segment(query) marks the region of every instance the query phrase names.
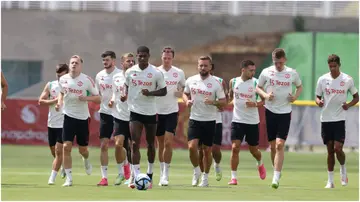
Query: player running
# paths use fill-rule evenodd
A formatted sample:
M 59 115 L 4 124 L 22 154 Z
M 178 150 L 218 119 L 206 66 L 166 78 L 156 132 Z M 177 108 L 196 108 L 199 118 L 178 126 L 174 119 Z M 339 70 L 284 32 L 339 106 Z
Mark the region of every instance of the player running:
M 157 111 L 158 117 L 157 130 L 156 135 L 159 147 L 158 153 L 160 164 L 160 177 L 159 186 L 167 186 L 169 182 L 169 170 L 172 157 L 172 146 L 178 120 L 178 113 L 179 109 L 178 102 L 177 98 L 181 98 L 183 89 L 185 85 L 185 76 L 184 71 L 172 65 L 172 61 L 174 57 L 175 51 L 170 47 L 164 47 L 162 54 L 162 65 L 157 68 L 163 73 L 167 89 L 167 95 L 163 97 L 157 97 L 156 102 Z
M 353 78 L 346 74 L 340 71 L 341 62 L 339 56 L 333 54 L 328 57 L 328 64 L 330 72 L 325 74 L 318 79 L 316 90 L 316 104 L 322 108 L 320 117 L 321 125 L 321 135 L 324 143 L 327 147 L 327 152 L 328 180 L 325 188 L 334 188 L 334 177 L 335 155 L 340 165 L 340 178 L 342 186 L 346 186 L 348 183 L 348 179 L 345 166 L 345 155 L 343 148 L 346 133 L 345 129 L 346 111 L 351 107 L 358 103 L 359 99 L 358 91 L 355 86 Z M 346 103 L 348 91 L 354 97 L 350 103 Z
M 198 185 L 201 187 L 205 187 L 209 185 L 208 180 L 208 174 L 210 170 L 212 160 L 211 149 L 215 133 L 217 110 L 217 106 L 226 106 L 226 98 L 221 84 L 213 76 L 209 75 L 212 68 L 212 59 L 208 56 L 201 56 L 198 60 L 198 66 L 199 74 L 192 76 L 186 80 L 183 98 L 184 102 L 191 110 L 188 128 L 188 144 L 191 162 L 194 167 L 194 175 L 192 181 L 192 186 L 197 186 L 199 182 L 201 171 L 199 167 L 198 146 L 200 141 L 203 151 L 203 157 L 204 171 L 201 183 Z
M 272 187 L 276 189 L 279 187 L 279 182 L 284 159 L 284 145 L 287 138 L 290 126 L 292 109 L 291 104 L 299 97 L 302 90 L 302 83 L 298 73 L 293 69 L 285 65 L 286 61 L 286 55 L 284 49 L 277 48 L 272 52 L 272 57 L 274 65 L 264 69 L 260 74 L 257 87 L 257 91 L 261 97 L 265 98 L 265 114 L 268 139 L 271 149 L 271 158 L 274 169 L 274 173 L 272 183 Z M 295 95 L 293 95 L 292 88 L 293 83 L 296 87 Z
M 260 150 L 258 149 L 259 139 L 259 132 L 258 125 L 260 121 L 258 111 L 258 107 L 263 105 L 263 102 L 258 99 L 258 95 L 256 92 L 257 79 L 253 77 L 255 73 L 256 69 L 254 62 L 250 60 L 246 60 L 241 63 L 241 76 L 231 79 L 229 83 L 229 92 L 230 101 L 233 101 L 233 117 L 231 127 L 232 152 L 231 155 L 231 179 L 228 185 L 237 185 L 237 169 L 239 162 L 239 157 L 240 147 L 244 137 L 249 146 L 249 150 L 253 157 L 256 159 L 259 176 L 263 181 L 266 177 L 266 170 L 262 161 L 262 156 Z
M 1 110 L 5 110 L 6 107 L 5 102 L 5 101 L 7 97 L 8 91 L 8 84 L 6 79 L 4 75 L 3 76 L 3 72 L 1 72 Z
M 82 73 L 82 65 L 83 61 L 79 55 L 73 55 L 70 60 L 70 72 L 61 77 L 59 81 L 60 91 L 59 97 L 55 109 L 59 111 L 61 107 L 64 115 L 62 138 L 63 140 L 63 162 L 66 175 L 66 179 L 63 186 L 72 186 L 72 161 L 71 152 L 74 138 L 76 135 L 76 141 L 79 146 L 79 152 L 83 158 L 85 169 L 87 174 L 90 175 L 92 171 L 92 166 L 89 161 L 88 143 L 89 141 L 89 127 L 90 115 L 88 105 L 88 101 L 100 104 L 101 100 L 93 80 L 88 76 Z
M 134 65 L 125 72 L 127 92 L 127 95 L 121 98 L 123 102 L 127 99 L 130 112 L 130 127 L 132 143 L 131 147 L 132 149 L 132 159 L 134 176 L 136 177 L 140 172 L 140 153 L 139 149 L 140 145 L 140 139 L 142 134 L 143 128 L 145 128 L 148 152 L 147 150 L 148 160 L 148 168 L 147 173 L 152 181 L 153 169 L 153 165 L 155 158 L 155 145 L 154 145 L 156 130 L 156 109 L 155 96 L 164 96 L 167 94 L 167 90 L 163 74 L 155 67 L 148 62 L 150 55 L 149 48 L 140 45 L 137 50 L 138 65 Z M 131 189 L 135 187 L 132 181 L 130 185 Z
M 57 80 L 52 81 L 47 83 L 44 88 L 41 95 L 40 95 L 38 103 L 43 106 L 49 106 L 48 119 L 48 142 L 50 149 L 51 153 L 54 158 L 52 165 L 52 169 L 51 174 L 48 180 L 48 184 L 51 185 L 55 184 L 55 180 L 58 172 L 62 164 L 63 153 L 63 149 L 62 132 L 64 116 L 61 111 L 59 112 L 55 111 L 55 106 L 58 101 L 58 96 L 60 92 L 59 80 L 61 77 L 69 72 L 69 68 L 67 64 L 58 64 L 56 67 L 56 72 Z M 61 177 L 65 179 L 65 172 L 63 168 L 61 170 Z
M 101 186 L 108 186 L 108 151 L 109 141 L 113 132 L 114 126 L 114 119 L 112 115 L 113 110 L 108 105 L 112 97 L 113 93 L 113 78 L 115 74 L 116 74 L 122 71 L 115 67 L 116 54 L 112 51 L 106 51 L 101 54 L 104 69 L 99 72 L 96 76 L 95 81 L 97 90 L 98 90 L 101 97 L 101 101 L 99 113 L 100 115 L 100 138 L 101 146 L 100 157 L 102 180 L 96 185 Z

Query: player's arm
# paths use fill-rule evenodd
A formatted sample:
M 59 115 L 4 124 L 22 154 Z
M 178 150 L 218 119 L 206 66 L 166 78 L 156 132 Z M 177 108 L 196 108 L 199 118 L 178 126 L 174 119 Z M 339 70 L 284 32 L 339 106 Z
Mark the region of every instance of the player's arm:
M 223 89 L 221 85 L 220 85 L 216 91 L 215 94 L 216 97 L 218 97 L 218 100 L 208 100 L 206 97 L 205 102 L 206 104 L 210 104 L 215 106 L 219 108 L 221 108 L 225 106 L 226 106 L 227 102 L 225 94 Z
M 295 95 L 290 94 L 289 97 L 289 101 L 292 102 L 296 101 L 300 95 L 303 89 L 302 82 L 300 79 L 299 74 L 296 72 L 294 72 L 294 82 L 293 82 L 296 87 L 295 91 Z
M 317 85 L 315 91 L 316 98 L 315 99 L 315 103 L 320 107 L 322 107 L 324 103 L 322 98 L 323 96 L 323 92 L 321 84 L 321 77 L 320 77 L 317 82 Z
M 182 98 L 185 85 L 186 80 L 185 79 L 185 75 L 183 71 L 180 71 L 180 74 L 181 78 L 179 82 L 179 84 L 177 88 L 177 91 L 174 93 L 175 97 L 180 98 Z
M 255 90 L 257 94 L 261 97 L 266 100 L 271 100 L 273 99 L 273 95 L 271 91 L 271 94 L 266 93 L 264 89 L 264 85 L 266 84 L 266 78 L 265 74 L 266 76 L 265 68 L 261 73 L 259 77 L 258 82 L 256 86 L 256 89 Z
M 163 74 L 159 71 L 159 73 L 157 75 L 157 80 L 156 82 L 157 86 L 159 89 L 154 91 L 150 91 L 146 93 L 144 93 L 148 96 L 166 96 L 167 92 L 167 89 Z
M 8 84 L 6 79 L 3 74 L 3 72 L 1 72 L 1 84 L 2 92 L 1 99 L 2 103 L 4 103 L 7 97 L 8 93 Z
M 88 81 L 88 90 L 90 93 L 90 95 L 88 96 L 83 96 L 81 100 L 86 101 L 95 102 L 93 103 L 100 104 L 101 102 L 101 95 L 100 97 L 98 89 L 95 86 L 95 84 L 93 80 L 89 77 L 87 77 Z
M 100 96 L 102 96 L 100 90 L 99 80 L 98 75 L 96 75 L 95 80 L 95 86 L 98 91 Z
M 228 103 L 231 103 L 233 100 L 233 80 L 235 79 L 231 79 L 229 82 L 229 86 L 228 99 Z
M 47 83 L 44 88 L 39 98 L 38 103 L 40 105 L 52 105 L 57 103 L 58 101 L 57 97 L 56 99 L 48 99 L 50 95 L 49 87 L 49 83 Z
M 186 80 L 184 89 L 182 97 L 184 103 L 189 107 L 191 106 L 193 102 L 192 101 L 190 91 L 189 85 L 188 82 L 189 84 L 188 80 Z
M 348 103 L 344 103 L 343 108 L 344 109 L 346 110 L 351 107 L 355 105 L 359 102 L 359 97 L 358 92 L 357 88 L 356 90 L 352 77 L 350 81 L 349 91 L 352 95 L 353 97 L 352 101 Z

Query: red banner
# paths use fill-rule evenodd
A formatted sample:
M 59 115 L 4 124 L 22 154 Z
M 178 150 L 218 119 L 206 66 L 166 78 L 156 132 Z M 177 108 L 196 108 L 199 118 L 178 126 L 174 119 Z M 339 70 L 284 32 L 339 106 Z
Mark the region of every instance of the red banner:
M 7 100 L 6 103 L 7 108 L 2 113 L 1 127 L 2 131 L 2 144 L 42 145 L 48 145 L 47 130 L 47 123 L 48 107 L 38 105 L 36 100 Z M 187 148 L 187 126 L 189 118 L 189 111 L 183 103 L 179 103 L 179 109 L 180 107 L 178 126 L 176 131 L 176 135 L 174 139 L 174 148 Z M 99 135 L 99 114 L 97 111 L 100 105 L 93 104 L 89 104 L 90 114 L 91 114 L 90 137 L 89 146 L 100 146 Z M 223 113 L 223 140 L 222 145 L 223 149 L 231 149 L 231 130 L 232 106 L 228 106 Z M 264 108 L 259 108 L 260 118 L 260 139 L 259 143 L 261 148 L 266 148 L 268 144 L 267 141 L 264 114 Z M 146 147 L 145 135 L 142 136 L 141 146 Z M 243 149 L 247 147 L 244 141 Z

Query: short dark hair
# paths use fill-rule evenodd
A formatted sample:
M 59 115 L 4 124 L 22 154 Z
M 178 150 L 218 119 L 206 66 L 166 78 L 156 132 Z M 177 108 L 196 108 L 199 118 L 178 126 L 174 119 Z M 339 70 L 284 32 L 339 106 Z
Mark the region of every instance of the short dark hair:
M 206 60 L 210 61 L 211 65 L 212 64 L 212 60 L 210 56 L 201 56 L 197 59 L 200 60 Z
M 100 57 L 104 58 L 109 56 L 113 59 L 116 59 L 116 55 L 115 52 L 111 51 L 106 51 L 100 55 L 102 56 Z
M 272 53 L 272 57 L 276 59 L 286 58 L 285 50 L 281 48 L 276 48 Z
M 241 68 L 246 68 L 251 65 L 252 66 L 256 64 L 252 61 L 250 60 L 245 60 L 241 62 Z
M 148 47 L 144 46 L 141 46 L 137 48 L 137 53 L 144 52 L 150 54 L 150 51 Z
M 171 52 L 174 59 L 175 55 L 175 52 L 173 48 L 169 46 L 165 46 L 162 50 L 162 53 L 166 52 L 164 53 Z
M 61 73 L 65 71 L 66 71 L 67 74 L 69 71 L 69 66 L 67 64 L 63 63 L 62 64 L 58 64 L 56 67 L 56 73 Z
M 340 67 L 341 63 L 340 58 L 339 56 L 335 54 L 332 54 L 328 56 L 328 61 L 327 59 L 328 64 L 332 62 L 334 62 L 338 64 Z

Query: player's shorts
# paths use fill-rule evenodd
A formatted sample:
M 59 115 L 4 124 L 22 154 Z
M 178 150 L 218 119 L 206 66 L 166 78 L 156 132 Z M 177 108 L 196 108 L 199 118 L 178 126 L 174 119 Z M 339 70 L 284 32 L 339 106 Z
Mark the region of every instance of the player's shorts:
M 344 143 L 346 134 L 345 121 L 338 121 L 336 122 L 322 122 L 321 125 L 321 134 L 323 141 L 324 144 L 326 145 L 328 141 L 336 141 L 342 143 Z
M 222 123 L 216 123 L 215 130 L 215 134 L 213 140 L 213 144 L 218 145 L 220 145 L 221 147 L 222 139 L 222 129 L 223 131 Z
M 274 140 L 278 138 L 285 140 L 287 139 L 288 134 L 290 126 L 291 118 L 291 111 L 290 113 L 282 114 L 276 114 L 267 109 L 265 109 L 266 123 L 267 132 L 268 140 L 269 142 Z
M 212 146 L 213 142 L 213 137 L 214 139 L 215 133 L 216 121 L 198 121 L 190 119 L 188 125 L 188 141 L 190 141 L 194 139 L 198 139 L 200 140 L 198 141 L 207 146 Z
M 144 115 L 140 114 L 130 111 L 130 122 L 132 122 L 137 121 L 142 123 L 143 124 L 156 124 L 157 120 L 156 122 L 156 115 Z
M 56 142 L 63 144 L 62 137 L 62 128 L 54 128 L 48 127 L 48 143 L 50 147 L 55 146 Z
M 116 136 L 121 135 L 125 136 L 125 139 L 129 139 L 131 137 L 130 132 L 130 130 L 129 121 L 125 121 L 115 118 L 114 117 L 114 122 L 113 135 Z
M 156 136 L 164 136 L 165 132 L 167 132 L 171 133 L 175 135 L 178 119 L 178 112 L 173 113 L 164 115 L 162 114 L 158 114 L 157 129 Z
M 232 141 L 236 140 L 240 140 L 242 142 L 245 136 L 245 140 L 249 146 L 257 146 L 259 143 L 259 131 L 258 124 L 249 124 L 233 122 L 231 124 L 231 139 Z
M 105 113 L 100 113 L 100 139 L 102 138 L 106 138 L 110 139 L 113 132 L 114 126 L 114 119 L 112 115 L 104 114 Z
M 67 141 L 73 142 L 76 134 L 76 141 L 79 146 L 88 146 L 89 138 L 89 127 L 90 117 L 86 120 L 81 120 L 70 117 L 66 115 L 64 115 L 64 121 L 62 134 L 62 138 L 64 142 Z

